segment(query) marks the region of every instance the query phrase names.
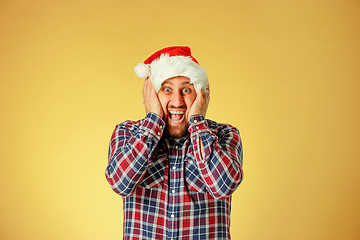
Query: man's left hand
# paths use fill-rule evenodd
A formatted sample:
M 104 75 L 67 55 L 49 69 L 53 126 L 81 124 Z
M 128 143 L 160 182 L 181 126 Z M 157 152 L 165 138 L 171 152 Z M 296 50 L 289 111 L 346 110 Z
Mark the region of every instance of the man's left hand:
M 209 87 L 207 87 L 206 92 L 205 94 L 201 88 L 197 93 L 197 96 L 190 109 L 188 118 L 189 118 L 193 115 L 200 114 L 204 116 L 205 117 L 210 99 L 210 91 Z

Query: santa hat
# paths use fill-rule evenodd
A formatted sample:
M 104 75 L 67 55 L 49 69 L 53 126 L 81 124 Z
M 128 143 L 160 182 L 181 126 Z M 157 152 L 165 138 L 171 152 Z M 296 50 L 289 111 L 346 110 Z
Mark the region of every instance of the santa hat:
M 168 47 L 156 52 L 147 59 L 143 63 L 139 63 L 134 69 L 136 74 L 141 78 L 145 79 L 150 76 L 153 86 L 158 93 L 160 89 L 163 82 L 164 81 L 170 78 L 180 76 L 188 77 L 196 90 L 197 91 L 201 89 L 205 92 L 208 85 L 208 80 L 206 70 L 200 66 L 197 60 L 191 55 L 191 51 L 189 47 L 185 46 L 177 46 L 173 47 Z

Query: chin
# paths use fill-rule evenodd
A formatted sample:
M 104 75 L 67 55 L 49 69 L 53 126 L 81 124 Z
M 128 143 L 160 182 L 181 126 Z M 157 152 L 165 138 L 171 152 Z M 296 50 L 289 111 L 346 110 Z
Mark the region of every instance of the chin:
M 178 128 L 176 128 L 166 129 L 166 131 L 167 135 L 171 137 L 171 138 L 178 139 L 182 138 L 183 137 L 188 134 L 188 130 L 186 126 L 182 126 Z

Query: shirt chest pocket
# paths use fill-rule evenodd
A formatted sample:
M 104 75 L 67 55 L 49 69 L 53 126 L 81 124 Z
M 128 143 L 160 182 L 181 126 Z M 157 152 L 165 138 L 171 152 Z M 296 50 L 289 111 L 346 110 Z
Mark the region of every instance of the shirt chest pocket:
M 149 189 L 161 186 L 164 182 L 168 161 L 167 157 L 164 153 L 163 155 L 156 156 L 153 160 L 149 165 L 145 173 L 143 180 L 139 184 L 141 187 Z
M 195 158 L 195 157 L 192 153 L 188 153 L 186 156 L 185 161 L 185 173 L 186 185 L 187 189 L 194 192 L 203 193 L 207 192 L 205 183 L 204 182 L 199 171 Z

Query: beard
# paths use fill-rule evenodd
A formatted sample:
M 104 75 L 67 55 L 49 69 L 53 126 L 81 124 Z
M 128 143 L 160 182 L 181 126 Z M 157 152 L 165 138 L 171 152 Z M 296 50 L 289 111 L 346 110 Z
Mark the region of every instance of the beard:
M 185 122 L 181 125 L 179 126 L 173 126 L 167 127 L 169 126 L 168 124 L 165 128 L 165 131 L 166 135 L 174 139 L 179 139 L 183 137 L 188 134 L 188 132 L 187 121 L 183 121 Z

